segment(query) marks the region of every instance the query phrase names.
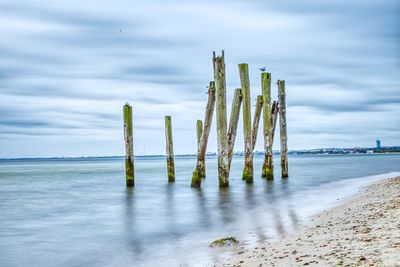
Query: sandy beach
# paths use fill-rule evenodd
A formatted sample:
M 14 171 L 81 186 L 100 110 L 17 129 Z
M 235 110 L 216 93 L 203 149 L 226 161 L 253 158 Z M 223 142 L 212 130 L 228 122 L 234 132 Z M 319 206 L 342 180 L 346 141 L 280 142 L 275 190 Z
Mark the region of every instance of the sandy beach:
M 308 224 L 300 227 L 298 231 L 282 238 L 277 243 L 270 243 L 250 249 L 243 247 L 236 252 L 231 258 L 215 263 L 216 266 L 400 266 L 400 177 L 396 177 L 373 184 L 363 189 L 353 197 L 345 201 L 340 205 L 315 216 L 311 218 Z

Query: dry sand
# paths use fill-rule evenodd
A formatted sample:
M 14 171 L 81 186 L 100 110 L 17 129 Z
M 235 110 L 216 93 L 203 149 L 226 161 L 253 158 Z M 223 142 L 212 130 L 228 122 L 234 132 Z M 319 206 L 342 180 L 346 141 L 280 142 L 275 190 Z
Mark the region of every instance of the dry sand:
M 400 177 L 396 177 L 372 185 L 363 190 L 350 200 L 335 208 L 313 217 L 308 226 L 302 226 L 298 232 L 284 237 L 279 242 L 257 247 L 251 250 L 243 250 L 236 253 L 229 259 L 222 262 L 216 262 L 215 266 L 400 266 Z

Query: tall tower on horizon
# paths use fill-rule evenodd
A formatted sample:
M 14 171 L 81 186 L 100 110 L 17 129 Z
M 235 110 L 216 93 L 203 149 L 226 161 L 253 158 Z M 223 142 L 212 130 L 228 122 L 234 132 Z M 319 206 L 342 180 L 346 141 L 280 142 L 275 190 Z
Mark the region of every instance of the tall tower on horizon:
M 376 141 L 376 149 L 381 149 L 381 142 L 378 138 Z

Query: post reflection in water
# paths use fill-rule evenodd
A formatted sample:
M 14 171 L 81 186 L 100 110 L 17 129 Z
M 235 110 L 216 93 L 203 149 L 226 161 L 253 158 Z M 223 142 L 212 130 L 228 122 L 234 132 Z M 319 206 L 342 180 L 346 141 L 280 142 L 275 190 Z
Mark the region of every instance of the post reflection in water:
M 125 197 L 124 222 L 125 234 L 128 246 L 134 254 L 134 256 L 142 254 L 143 250 L 142 243 L 140 239 L 136 237 L 137 233 L 136 232 L 137 227 L 136 222 L 136 218 L 135 214 L 136 208 L 136 202 L 134 199 L 134 188 L 127 187 L 125 193 Z
M 219 214 L 221 218 L 221 226 L 225 225 L 226 224 L 232 223 L 237 220 L 236 219 L 234 215 L 234 213 L 232 213 L 231 200 L 231 195 L 230 188 L 220 188 L 218 194 L 218 206 Z
M 284 226 L 282 222 L 281 213 L 283 208 L 281 203 L 277 200 L 280 194 L 276 191 L 279 190 L 276 179 L 274 180 L 266 180 L 265 183 L 265 195 L 264 193 L 265 200 L 266 204 L 267 202 L 268 211 L 265 211 L 270 215 L 273 222 L 273 227 L 275 228 L 275 232 L 280 236 L 284 235 L 285 231 Z M 272 234 L 272 236 L 276 236 L 276 234 Z
M 285 178 L 286 179 L 281 179 L 282 191 L 285 196 L 286 199 L 287 197 L 287 204 L 288 202 L 287 208 L 288 216 L 291 222 L 291 225 L 292 229 L 296 230 L 299 228 L 299 224 L 300 222 L 296 213 L 296 211 L 293 204 L 292 195 L 290 188 L 291 184 L 290 186 L 289 180 Z
M 261 242 L 267 239 L 267 237 L 264 232 L 266 232 L 264 228 L 265 224 L 262 206 L 264 206 L 261 199 L 255 190 L 254 185 L 250 184 L 246 184 L 245 192 L 246 208 L 249 212 L 249 216 L 248 221 L 251 225 L 250 227 L 255 230 L 255 234 L 251 234 L 256 237 L 256 242 Z
M 205 195 L 202 190 L 198 190 L 197 188 L 192 188 L 193 193 L 198 197 L 195 201 L 197 203 L 197 207 L 198 209 L 196 223 L 197 221 L 197 228 L 201 229 L 204 228 L 205 230 L 213 226 L 214 221 L 211 214 L 210 214 L 207 202 Z
M 259 203 L 256 203 L 255 198 L 256 197 L 254 193 L 254 186 L 251 184 L 246 184 L 245 189 L 245 204 L 246 202 L 245 208 L 248 210 L 254 209 Z
M 165 218 L 167 218 L 166 223 L 166 231 L 171 238 L 175 238 L 179 237 L 179 231 L 177 228 L 177 224 L 178 222 L 176 216 L 177 218 L 175 203 L 175 196 L 174 192 L 175 188 L 173 184 L 174 183 L 168 183 L 165 187 L 165 195 L 166 199 L 164 207 L 165 213 Z

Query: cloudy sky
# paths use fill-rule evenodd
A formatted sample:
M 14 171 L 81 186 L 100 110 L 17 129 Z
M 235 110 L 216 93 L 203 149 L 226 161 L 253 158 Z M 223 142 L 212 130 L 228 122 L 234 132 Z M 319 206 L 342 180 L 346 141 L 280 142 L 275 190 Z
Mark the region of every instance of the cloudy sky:
M 253 104 L 260 91 L 259 67 L 266 66 L 273 79 L 273 98 L 277 95 L 275 81 L 280 78 L 286 80 L 289 149 L 324 147 L 373 146 L 376 138 L 380 138 L 383 145 L 400 145 L 400 2 L 396 0 L 371 0 L 349 1 L 342 0 L 268 1 L 179 1 L 130 1 L 126 0 L 100 1 L 0 1 L 0 157 L 84 156 L 93 155 L 120 155 L 124 154 L 122 123 L 122 105 L 128 101 L 134 109 L 134 141 L 136 155 L 164 153 L 164 115 L 172 115 L 175 153 L 194 153 L 196 149 L 195 124 L 197 119 L 203 119 L 207 97 L 205 87 L 212 78 L 211 51 L 225 49 L 227 73 L 227 101 L 230 108 L 233 90 L 240 86 L 237 63 L 249 63 Z M 216 151 L 216 131 L 212 128 L 209 151 Z M 241 120 L 235 149 L 242 150 Z M 262 143 L 260 138 L 255 149 L 262 150 Z

